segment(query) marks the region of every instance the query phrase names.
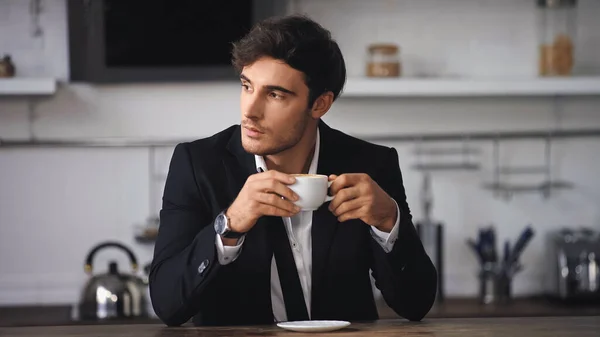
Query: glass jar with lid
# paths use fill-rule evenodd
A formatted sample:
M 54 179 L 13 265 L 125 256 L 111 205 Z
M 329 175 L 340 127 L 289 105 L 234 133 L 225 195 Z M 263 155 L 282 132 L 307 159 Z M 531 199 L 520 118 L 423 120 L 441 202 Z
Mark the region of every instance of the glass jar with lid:
M 566 76 L 571 75 L 574 65 L 574 46 L 576 23 L 576 10 L 577 0 L 537 0 L 538 10 L 539 46 L 539 75 L 544 76 Z
M 368 47 L 369 52 L 366 72 L 368 77 L 399 77 L 402 72 L 399 54 L 399 46 L 392 44 L 373 44 Z

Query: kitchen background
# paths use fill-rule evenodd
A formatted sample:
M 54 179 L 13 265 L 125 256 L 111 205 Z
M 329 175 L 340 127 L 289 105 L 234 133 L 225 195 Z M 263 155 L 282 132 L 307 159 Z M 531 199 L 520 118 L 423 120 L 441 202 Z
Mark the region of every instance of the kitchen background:
M 593 95 L 488 95 L 482 94 L 360 95 L 368 45 L 380 41 L 399 45 L 403 77 L 434 77 L 486 79 L 496 84 L 506 80 L 506 88 L 538 76 L 537 9 L 533 0 L 291 0 L 289 11 L 306 13 L 332 31 L 345 56 L 348 69 L 348 93 L 336 102 L 324 121 L 336 128 L 398 149 L 409 204 L 416 221 L 424 217 L 420 199 L 424 173 L 412 167 L 419 162 L 462 162 L 463 156 L 416 156 L 417 141 L 397 141 L 385 135 L 501 132 L 531 130 L 542 131 L 600 128 L 600 89 Z M 143 265 L 151 260 L 153 244 L 135 241 L 136 228 L 157 215 L 173 146 L 105 147 L 67 147 L 3 146 L 0 142 L 0 305 L 75 304 L 88 277 L 83 271 L 84 257 L 96 243 L 116 239 L 131 248 Z M 58 90 L 50 95 L 23 96 L 0 93 L 0 140 L 95 140 L 112 141 L 135 140 L 190 140 L 211 135 L 239 120 L 239 85 L 234 81 L 116 84 L 70 83 L 66 0 L 0 0 L 0 53 L 10 53 L 21 77 L 48 78 L 59 80 Z M 553 190 L 548 198 L 537 192 L 515 194 L 507 199 L 482 186 L 494 182 L 494 141 L 482 140 L 467 142 L 468 146 L 479 151 L 468 159 L 481 167 L 476 170 L 432 171 L 433 218 L 444 224 L 444 286 L 447 297 L 475 297 L 478 293 L 478 260 L 466 243 L 467 238 L 476 238 L 478 227 L 495 224 L 499 243 L 508 238 L 513 242 L 529 223 L 536 233 L 520 260 L 525 269 L 514 278 L 514 296 L 542 295 L 548 257 L 545 234 L 562 227 L 600 229 L 600 137 L 553 139 L 551 146 L 551 177 L 572 183 L 574 188 Z M 580 0 L 577 7 L 576 62 L 574 74 L 600 76 L 600 1 Z M 545 164 L 545 139 L 509 139 L 498 143 L 501 165 L 526 166 Z M 122 270 L 127 270 L 126 258 L 118 251 L 99 253 L 95 272 L 105 271 L 108 259 L 120 260 Z M 544 174 L 502 177 L 513 183 L 534 184 L 544 182 Z M 460 148 L 464 142 L 423 143 L 427 146 Z M 31 5 L 41 4 L 37 16 Z M 455 90 L 465 83 L 457 80 Z

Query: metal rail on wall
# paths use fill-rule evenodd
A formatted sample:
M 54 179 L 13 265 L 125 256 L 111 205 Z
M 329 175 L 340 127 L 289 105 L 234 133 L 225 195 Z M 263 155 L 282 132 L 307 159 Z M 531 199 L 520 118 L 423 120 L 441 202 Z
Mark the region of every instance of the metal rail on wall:
M 388 134 L 366 135 L 354 134 L 353 136 L 365 140 L 375 142 L 430 142 L 473 141 L 481 141 L 543 139 L 551 138 L 555 140 L 571 138 L 587 138 L 600 137 L 600 129 L 572 129 L 570 130 L 542 130 L 482 132 L 429 133 L 401 134 Z M 41 147 L 52 148 L 85 147 L 122 147 L 126 148 L 145 147 L 165 147 L 174 146 L 179 143 L 194 140 L 192 139 L 165 139 L 161 140 L 143 139 L 116 139 L 112 138 L 100 139 L 43 139 L 39 138 L 23 140 L 6 140 L 0 138 L 0 149 Z
M 6 140 L 0 139 L 0 150 L 35 148 L 139 148 L 148 150 L 148 180 L 149 188 L 148 199 L 149 215 L 143 222 L 135 225 L 134 230 L 134 238 L 141 243 L 153 243 L 156 238 L 157 229 L 159 225 L 158 212 L 155 206 L 155 199 L 159 193 L 159 187 L 155 184 L 163 184 L 165 177 L 157 173 L 155 167 L 156 151 L 162 147 L 173 147 L 179 143 L 194 140 L 190 138 L 169 139 L 46 139 L 33 137 L 25 140 Z M 496 150 L 498 141 L 529 140 L 533 139 L 546 140 L 552 140 L 600 137 L 600 129 L 571 129 L 569 130 L 539 130 L 517 131 L 436 133 L 354 135 L 355 137 L 372 142 L 409 143 L 416 144 L 442 142 L 461 142 L 467 145 L 474 141 L 490 141 L 494 142 Z M 495 173 L 492 183 L 484 183 L 483 188 L 493 190 L 495 196 L 511 199 L 514 194 L 526 192 L 540 192 L 546 199 L 555 190 L 573 187 L 560 180 L 551 180 L 549 169 L 549 155 L 546 159 L 546 166 L 539 168 L 525 167 L 527 168 L 501 167 L 496 155 Z M 544 173 L 546 179 L 540 184 L 523 187 L 507 185 L 500 180 L 499 174 L 518 173 L 524 170 L 529 171 L 534 170 Z M 415 151 L 416 155 L 477 155 L 479 150 L 467 146 L 457 149 L 439 149 L 418 147 Z M 440 169 L 448 169 L 448 165 L 440 166 L 420 164 L 415 168 L 424 171 Z M 470 162 L 460 162 L 454 169 L 477 168 Z

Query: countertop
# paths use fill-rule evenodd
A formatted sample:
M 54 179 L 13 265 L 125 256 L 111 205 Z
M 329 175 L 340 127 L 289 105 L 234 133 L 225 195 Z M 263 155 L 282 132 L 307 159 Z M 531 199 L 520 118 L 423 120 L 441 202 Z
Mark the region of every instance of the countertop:
M 485 305 L 479 304 L 476 299 L 466 298 L 456 298 L 448 299 L 444 302 L 435 304 L 426 317 L 431 318 L 481 318 L 504 317 L 542 317 L 553 316 L 557 317 L 580 316 L 600 316 L 600 304 L 590 305 L 568 304 L 553 302 L 541 297 L 532 298 L 518 298 L 507 304 Z M 71 307 L 66 305 L 56 306 L 32 306 L 10 307 L 0 307 L 0 327 L 21 326 L 75 325 L 104 324 L 114 325 L 123 324 L 161 324 L 160 320 L 149 318 L 143 319 L 121 320 L 102 322 L 90 322 L 72 321 L 71 316 Z M 394 319 L 399 317 L 386 305 L 378 305 L 380 319 Z
M 373 322 L 355 323 L 345 329 L 332 333 L 317 333 L 305 334 L 294 332 L 289 332 L 275 326 L 209 327 L 193 327 L 189 326 L 172 328 L 165 327 L 161 325 L 101 325 L 79 326 L 38 327 L 24 327 L 0 328 L 0 336 L 12 336 L 27 337 L 42 336 L 51 337 L 55 336 L 68 337 L 84 336 L 137 337 L 156 337 L 189 336 L 199 337 L 208 336 L 338 336 L 417 336 L 454 337 L 503 336 L 518 337 L 522 336 L 531 337 L 559 336 L 564 337 L 597 337 L 600 330 L 600 315 L 589 317 L 567 317 L 559 319 L 550 317 L 542 318 L 486 318 L 464 319 L 427 319 L 421 322 L 409 322 L 405 320 L 382 320 Z
M 467 298 L 459 298 L 449 299 L 441 303 L 436 303 L 426 317 L 433 318 L 475 318 L 498 317 L 533 317 L 556 316 L 600 316 L 600 304 L 592 304 L 570 303 L 559 302 L 542 297 L 534 297 L 530 298 L 517 298 L 508 303 L 496 304 L 480 304 L 477 299 Z M 380 319 L 389 319 L 398 317 L 393 310 L 386 306 L 382 305 L 378 307 Z

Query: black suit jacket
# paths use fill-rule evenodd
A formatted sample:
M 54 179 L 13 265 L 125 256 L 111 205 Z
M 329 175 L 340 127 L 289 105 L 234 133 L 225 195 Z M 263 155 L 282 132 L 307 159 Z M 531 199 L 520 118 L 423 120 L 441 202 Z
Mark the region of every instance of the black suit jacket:
M 150 293 L 155 312 L 163 322 L 170 326 L 180 325 L 192 318 L 195 325 L 273 324 L 270 282 L 270 270 L 273 253 L 267 234 L 267 223 L 282 220 L 275 217 L 262 217 L 247 234 L 239 256 L 233 263 L 222 266 L 218 261 L 215 243 L 216 235 L 213 225 L 214 218 L 232 203 L 250 174 L 256 173 L 254 156 L 244 151 L 241 142 L 241 129 L 237 124 L 209 138 L 177 145 L 173 154 L 164 192 L 162 209 L 160 213 L 160 227 L 150 274 Z M 400 211 L 400 226 L 398 238 L 391 252 L 386 253 L 371 235 L 369 226 L 358 219 L 340 223 L 328 209 L 328 202 L 313 213 L 312 238 L 312 254 L 313 258 L 311 312 L 311 319 L 373 320 L 378 318 L 369 275 L 370 270 L 387 304 L 399 315 L 410 320 L 422 320 L 434 302 L 437 280 L 436 270 L 425 252 L 414 227 L 407 203 L 396 150 L 373 144 L 351 137 L 320 122 L 321 144 L 317 170 L 318 174 L 366 173 L 382 187 L 398 204 Z

